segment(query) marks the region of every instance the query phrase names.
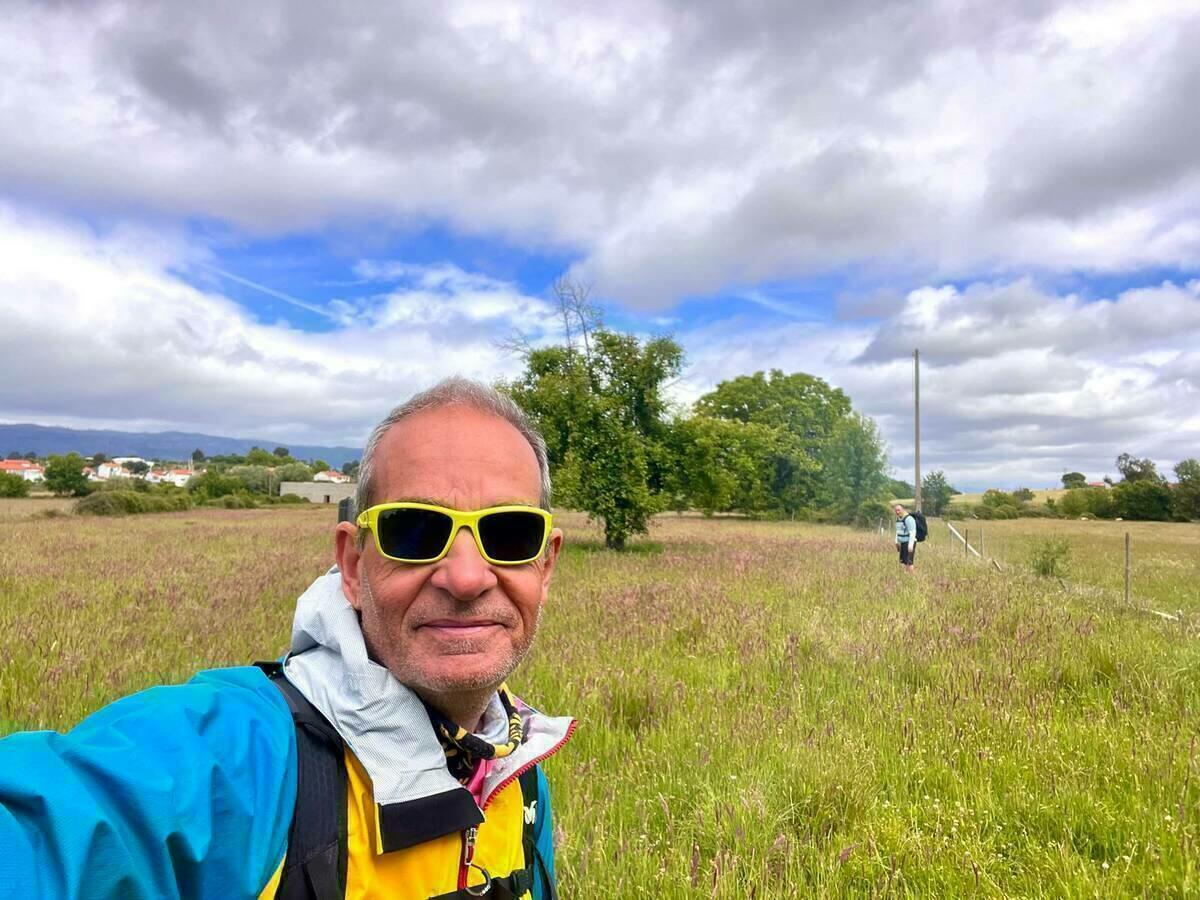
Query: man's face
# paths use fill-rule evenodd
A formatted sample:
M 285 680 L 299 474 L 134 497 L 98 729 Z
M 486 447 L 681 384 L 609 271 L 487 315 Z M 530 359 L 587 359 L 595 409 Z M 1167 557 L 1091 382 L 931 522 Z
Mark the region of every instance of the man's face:
M 558 528 L 552 532 L 545 557 L 521 566 L 493 566 L 481 557 L 469 530 L 459 530 L 447 555 L 436 563 L 417 565 L 397 563 L 380 556 L 370 535 L 360 551 L 355 545 L 353 525 L 339 525 L 338 555 L 346 596 L 360 614 L 368 650 L 403 683 L 427 696 L 495 688 L 514 670 L 533 641 L 562 538 Z M 377 449 L 374 502 L 421 501 L 461 510 L 513 504 L 539 505 L 540 475 L 532 447 L 512 425 L 490 414 L 463 406 L 451 406 L 415 414 L 390 428 Z
M 903 517 L 904 513 L 903 507 L 895 507 L 894 512 L 896 517 L 899 518 Z

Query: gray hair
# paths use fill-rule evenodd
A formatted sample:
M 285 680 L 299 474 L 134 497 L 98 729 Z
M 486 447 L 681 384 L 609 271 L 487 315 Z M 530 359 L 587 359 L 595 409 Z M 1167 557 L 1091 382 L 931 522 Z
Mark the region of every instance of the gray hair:
M 372 505 L 375 487 L 375 454 L 387 431 L 394 425 L 408 417 L 424 411 L 459 405 L 466 406 L 495 416 L 511 424 L 526 440 L 534 451 L 540 475 L 540 490 L 539 505 L 549 511 L 551 500 L 551 487 L 547 451 L 544 439 L 521 408 L 507 395 L 487 385 L 459 376 L 452 376 L 413 396 L 404 403 L 394 408 L 372 431 L 366 443 L 361 460 L 355 497 L 356 512 L 360 512 Z

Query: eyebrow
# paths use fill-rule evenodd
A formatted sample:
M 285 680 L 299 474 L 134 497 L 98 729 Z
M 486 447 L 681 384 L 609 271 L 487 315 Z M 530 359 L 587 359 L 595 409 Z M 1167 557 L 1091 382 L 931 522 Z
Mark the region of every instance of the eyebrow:
M 420 503 L 428 505 L 449 508 L 443 500 L 421 496 L 405 496 L 407 497 L 391 498 L 383 502 L 388 503 L 405 502 Z M 480 508 L 487 508 L 505 506 L 521 506 L 539 508 L 536 502 L 532 503 L 526 499 L 517 499 L 513 500 L 503 500 Z

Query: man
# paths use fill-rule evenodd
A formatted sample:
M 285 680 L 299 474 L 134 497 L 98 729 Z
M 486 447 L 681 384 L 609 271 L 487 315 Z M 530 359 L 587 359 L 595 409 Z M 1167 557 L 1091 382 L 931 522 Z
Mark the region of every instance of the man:
M 544 443 L 510 399 L 470 381 L 451 378 L 397 408 L 371 433 L 361 463 L 356 523 L 340 523 L 335 534 L 336 567 L 313 584 L 298 600 L 290 652 L 281 664 L 203 672 L 184 686 L 151 689 L 103 708 L 66 735 L 28 732 L 0 740 L 0 897 L 5 898 L 461 898 L 476 896 L 546 900 L 555 894 L 548 787 L 538 764 L 567 741 L 575 722 L 543 716 L 512 696 L 505 683 L 533 641 L 563 538 L 548 514 L 550 488 Z
M 893 507 L 896 518 L 896 535 L 895 539 L 898 549 L 900 562 L 906 572 L 910 573 L 914 572 L 914 560 L 917 537 L 917 526 L 915 518 L 899 503 Z

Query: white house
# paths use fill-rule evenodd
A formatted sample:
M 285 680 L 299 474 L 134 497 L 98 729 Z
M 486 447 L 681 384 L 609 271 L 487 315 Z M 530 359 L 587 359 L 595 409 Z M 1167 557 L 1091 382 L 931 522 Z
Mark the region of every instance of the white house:
M 351 478 L 343 473 L 332 470 L 327 470 L 322 472 L 316 473 L 313 477 L 313 482 L 326 482 L 338 484 L 345 484 L 351 482 Z
M 106 480 L 116 477 L 126 478 L 130 477 L 130 472 L 118 463 L 114 461 L 107 461 L 101 463 L 95 467 L 96 476 L 100 480 Z
M 184 487 L 193 475 L 199 473 L 194 473 L 188 469 L 178 468 L 174 468 L 162 474 L 161 481 L 173 484 L 179 487 Z
M 15 460 L 0 460 L 0 472 L 16 475 L 30 482 L 44 482 L 44 468 L 36 463 L 21 459 Z

